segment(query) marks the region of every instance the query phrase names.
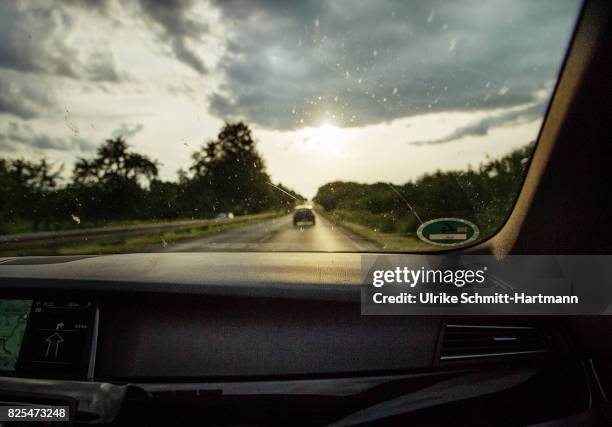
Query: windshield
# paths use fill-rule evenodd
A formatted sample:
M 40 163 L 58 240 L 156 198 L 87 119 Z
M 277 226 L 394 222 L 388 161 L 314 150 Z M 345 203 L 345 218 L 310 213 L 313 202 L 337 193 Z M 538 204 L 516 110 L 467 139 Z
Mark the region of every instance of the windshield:
M 144 0 L 129 2 L 1 2 L 0 11 L 0 256 L 179 251 L 427 251 L 460 247 L 492 236 L 506 220 L 518 194 L 579 13 L 580 1 L 327 1 L 289 2 L 259 1 L 160 2 Z

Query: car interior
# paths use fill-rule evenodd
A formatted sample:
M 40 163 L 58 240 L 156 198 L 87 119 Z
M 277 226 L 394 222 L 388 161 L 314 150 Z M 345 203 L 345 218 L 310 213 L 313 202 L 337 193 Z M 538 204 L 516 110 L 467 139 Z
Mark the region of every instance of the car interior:
M 341 426 L 357 425 L 584 426 L 612 425 L 612 323 L 607 316 L 363 316 L 360 310 L 361 255 L 357 253 L 297 252 L 211 252 L 203 253 L 137 253 L 118 255 L 29 256 L 0 258 L 0 298 L 34 301 L 16 370 L 0 375 L 0 401 L 4 405 L 56 405 L 70 407 L 72 423 L 112 425 Z M 610 110 L 611 78 L 611 3 L 603 0 L 585 1 L 522 188 L 508 219 L 493 237 L 470 246 L 428 254 L 438 258 L 449 252 L 485 255 L 606 255 L 612 253 L 610 178 L 612 155 Z M 503 345 L 491 338 L 500 334 L 514 341 Z M 59 359 L 45 360 L 61 345 L 63 350 Z M 62 335 L 48 335 L 62 328 Z

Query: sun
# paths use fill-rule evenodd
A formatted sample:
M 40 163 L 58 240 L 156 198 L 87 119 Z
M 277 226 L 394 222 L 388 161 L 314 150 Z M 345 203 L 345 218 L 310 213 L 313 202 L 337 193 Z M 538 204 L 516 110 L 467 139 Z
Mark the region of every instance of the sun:
M 302 136 L 304 147 L 307 151 L 312 151 L 330 155 L 335 154 L 342 149 L 347 138 L 346 131 L 343 129 L 330 123 L 324 123 L 317 127 L 310 127 L 303 129 Z
M 327 142 L 332 143 L 341 139 L 342 139 L 343 135 L 342 129 L 329 123 L 325 123 L 320 126 L 313 128 L 307 128 L 307 132 L 312 139 L 318 142 Z

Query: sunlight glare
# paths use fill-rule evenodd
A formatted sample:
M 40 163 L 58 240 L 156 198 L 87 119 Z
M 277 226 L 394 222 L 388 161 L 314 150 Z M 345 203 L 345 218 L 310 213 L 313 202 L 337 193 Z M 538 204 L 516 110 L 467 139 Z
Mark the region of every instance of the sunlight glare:
M 346 130 L 328 123 L 324 123 L 320 126 L 315 128 L 305 128 L 302 132 L 302 136 L 303 146 L 306 151 L 313 151 L 328 155 L 335 155 L 341 153 L 348 135 Z

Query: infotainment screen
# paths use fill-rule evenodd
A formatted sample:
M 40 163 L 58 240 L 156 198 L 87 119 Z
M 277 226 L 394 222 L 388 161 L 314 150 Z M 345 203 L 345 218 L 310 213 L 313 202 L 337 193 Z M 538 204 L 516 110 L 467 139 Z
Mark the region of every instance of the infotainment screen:
M 18 377 L 55 378 L 70 378 L 81 379 L 89 375 L 92 366 L 92 348 L 94 341 L 93 327 L 96 312 L 92 301 L 80 298 L 58 297 L 29 298 L 25 295 L 16 295 L 12 297 L 0 297 L 0 375 Z
M 0 371 L 15 371 L 16 364 L 20 353 L 24 337 L 29 316 L 33 301 L 25 299 L 0 299 Z

